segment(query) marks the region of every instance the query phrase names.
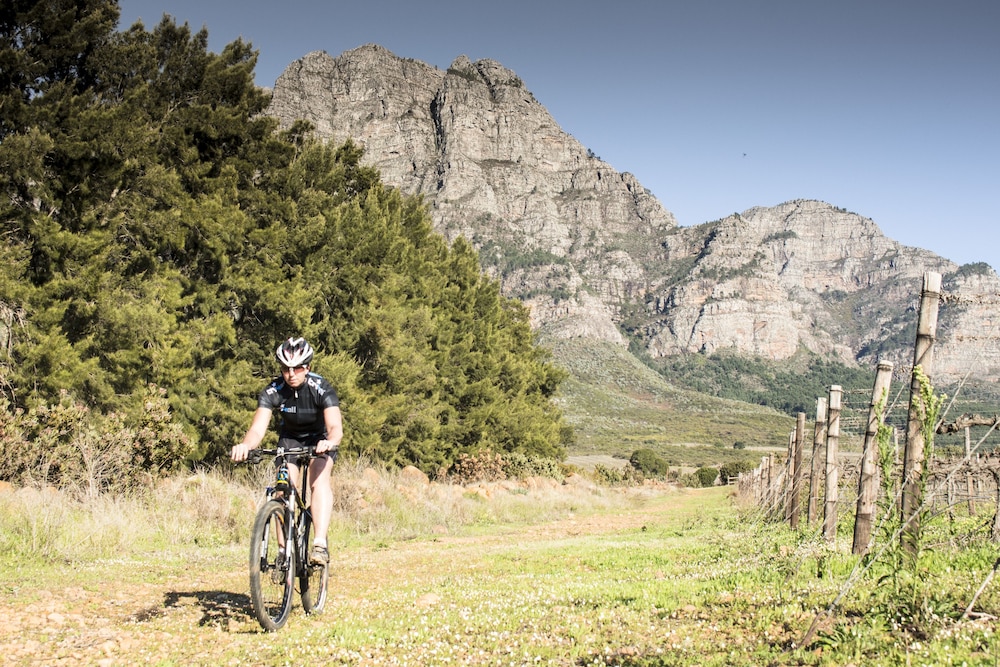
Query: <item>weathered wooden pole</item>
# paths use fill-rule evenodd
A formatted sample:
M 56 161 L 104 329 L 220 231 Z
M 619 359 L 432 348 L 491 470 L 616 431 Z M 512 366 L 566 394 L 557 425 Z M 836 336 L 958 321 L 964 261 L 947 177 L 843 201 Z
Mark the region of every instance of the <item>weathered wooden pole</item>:
M 758 505 L 767 508 L 767 479 L 768 475 L 767 471 L 768 461 L 768 457 L 761 457 L 761 463 L 756 472 L 757 490 L 757 494 L 756 498 Z
M 917 368 L 921 368 L 926 377 L 930 378 L 933 359 L 933 342 L 936 331 L 938 310 L 941 294 L 941 274 L 927 271 L 924 275 L 919 310 L 910 389 L 910 400 L 904 456 L 901 508 L 901 547 L 912 557 L 916 556 L 920 539 L 921 526 L 919 512 L 923 499 L 923 489 L 925 446 L 922 424 L 922 408 L 916 404 L 920 401 L 920 385 Z
M 954 516 L 955 496 L 955 480 L 948 476 L 947 481 L 947 512 L 950 526 L 954 524 L 955 514 Z
M 758 504 L 761 508 L 766 510 L 767 506 L 767 480 L 766 457 L 762 457 L 758 478 Z
M 833 541 L 836 536 L 837 514 L 837 505 L 839 497 L 837 459 L 838 455 L 842 388 L 838 385 L 832 385 L 829 390 L 829 404 L 826 449 L 825 495 L 823 533 L 826 541 Z
M 968 507 L 968 512 L 970 517 L 975 515 L 975 504 L 974 495 L 973 474 L 971 470 L 971 438 L 970 427 L 966 426 L 964 430 L 965 434 L 965 450 L 967 465 L 969 468 L 966 474 L 967 497 Z
M 766 485 L 765 476 L 766 472 L 763 463 L 762 466 L 757 470 L 755 479 L 756 483 L 756 500 L 758 505 L 762 507 L 766 506 Z
M 765 456 L 762 462 L 758 477 L 759 477 L 759 485 L 758 489 L 759 493 L 759 497 L 758 504 L 763 508 L 767 509 L 767 460 Z
M 785 521 L 791 522 L 793 485 L 794 463 L 795 431 L 793 430 L 789 432 L 789 438 L 785 465 L 784 488 L 784 511 Z
M 867 551 L 871 538 L 872 525 L 878 491 L 877 433 L 885 415 L 878 410 L 880 402 L 884 411 L 886 407 L 893 366 L 891 362 L 879 361 L 871 400 L 866 431 L 864 436 L 852 552 L 857 555 L 863 554 Z
M 991 538 L 994 543 L 1000 542 L 1000 468 L 994 465 L 990 469 L 994 479 L 997 490 L 996 505 Z
M 774 455 L 771 452 L 767 457 L 766 475 L 765 475 L 767 486 L 767 493 L 766 506 L 769 516 L 774 516 L 772 515 L 775 505 L 775 491 L 774 487 L 773 460 Z
M 816 417 L 814 429 L 814 437 L 812 453 L 809 496 L 808 505 L 808 524 L 811 526 L 815 524 L 817 519 L 817 510 L 819 498 L 819 490 L 821 486 L 821 476 L 824 470 L 825 454 L 825 442 L 827 415 L 827 401 L 825 397 L 817 398 Z
M 900 456 L 901 449 L 900 444 L 900 429 L 893 426 L 892 430 L 894 454 L 893 461 L 893 470 L 901 469 L 902 465 L 902 460 Z M 890 485 L 891 496 L 895 499 L 895 511 L 900 514 L 902 510 L 902 493 L 900 487 L 902 480 L 893 480 Z
M 791 486 L 790 525 L 791 529 L 797 529 L 800 521 L 801 509 L 802 465 L 806 413 L 798 412 L 797 417 L 796 428 L 794 434 L 794 445 Z

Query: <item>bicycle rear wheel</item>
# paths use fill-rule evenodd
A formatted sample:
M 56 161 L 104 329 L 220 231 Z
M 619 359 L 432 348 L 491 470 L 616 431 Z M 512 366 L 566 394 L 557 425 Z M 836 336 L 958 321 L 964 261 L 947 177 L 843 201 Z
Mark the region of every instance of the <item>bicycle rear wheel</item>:
M 304 512 L 299 516 L 304 525 L 301 532 L 302 538 L 302 547 L 299 551 L 303 559 L 299 575 L 300 595 L 303 608 L 306 613 L 321 613 L 325 604 L 327 596 L 329 564 L 313 565 L 307 561 L 312 538 L 313 528 L 311 516 L 308 512 Z
M 269 500 L 258 513 L 253 527 L 249 560 L 251 602 L 256 619 L 264 629 L 273 632 L 281 628 L 287 620 L 292 606 L 295 576 L 294 544 L 288 543 L 285 517 L 286 507 L 281 501 Z M 285 553 L 282 545 L 287 546 L 289 554 Z

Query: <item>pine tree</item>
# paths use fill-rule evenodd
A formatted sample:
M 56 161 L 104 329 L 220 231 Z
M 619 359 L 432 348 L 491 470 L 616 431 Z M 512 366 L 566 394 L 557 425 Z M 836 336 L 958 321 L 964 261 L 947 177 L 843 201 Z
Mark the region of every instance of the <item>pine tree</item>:
M 167 444 L 148 443 L 149 451 L 177 452 L 179 441 L 197 443 L 186 455 L 209 460 L 222 456 L 246 428 L 257 392 L 276 371 L 271 350 L 284 337 L 302 334 L 318 348 L 316 369 L 328 376 L 341 395 L 347 430 L 344 449 L 395 464 L 415 463 L 430 473 L 447 467 L 462 454 L 484 449 L 560 457 L 570 433 L 551 400 L 563 376 L 534 343 L 524 307 L 501 296 L 498 284 L 482 275 L 476 255 L 462 239 L 450 246 L 434 232 L 423 202 L 384 186 L 353 143 L 333 147 L 313 139 L 305 122 L 282 132 L 264 112 L 268 96 L 252 84 L 256 53 L 239 39 L 216 55 L 207 50 L 207 31 L 194 33 L 166 18 L 148 32 L 140 23 L 116 34 L 117 5 L 95 0 L 88 2 L 18 2 L 0 11 L 0 188 L 0 224 L 7 243 L 0 247 L 0 321 L 9 343 L 0 371 L 14 405 L 39 408 L 73 398 L 95 413 L 120 413 L 133 424 L 156 424 Z M 148 397 L 163 390 L 184 439 L 160 415 L 150 420 Z

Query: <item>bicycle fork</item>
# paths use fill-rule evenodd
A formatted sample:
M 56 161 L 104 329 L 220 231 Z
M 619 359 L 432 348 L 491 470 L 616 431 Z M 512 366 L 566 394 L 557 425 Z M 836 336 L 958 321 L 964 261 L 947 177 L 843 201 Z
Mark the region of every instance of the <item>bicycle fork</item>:
M 283 571 L 283 575 L 287 576 L 287 572 L 298 559 L 296 533 L 294 525 L 294 513 L 290 510 L 286 508 L 284 522 L 284 535 L 283 539 L 285 546 L 285 561 Z
M 273 562 L 273 568 L 270 574 L 271 580 L 276 584 L 283 583 L 288 575 L 288 571 L 297 555 L 298 538 L 294 520 L 294 513 L 288 506 L 294 506 L 292 500 L 283 497 L 284 511 L 278 525 L 272 527 L 277 533 L 279 553 Z
M 275 527 L 278 532 L 278 539 L 279 547 L 284 553 L 284 559 L 276 559 L 274 569 L 271 574 L 272 579 L 276 584 L 283 581 L 292 562 L 297 564 L 296 570 L 308 566 L 307 557 L 309 545 L 306 544 L 307 522 L 311 522 L 311 509 L 303 504 L 298 494 L 292 493 L 280 498 L 285 508 L 280 526 Z M 275 499 L 272 488 L 268 488 L 268 498 Z M 297 505 L 300 511 L 294 511 Z

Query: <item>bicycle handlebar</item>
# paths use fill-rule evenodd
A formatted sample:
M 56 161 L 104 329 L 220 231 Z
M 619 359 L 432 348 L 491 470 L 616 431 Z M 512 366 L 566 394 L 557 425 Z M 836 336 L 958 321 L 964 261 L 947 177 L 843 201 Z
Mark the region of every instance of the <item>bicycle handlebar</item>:
M 246 461 L 249 464 L 257 464 L 261 462 L 265 455 L 270 456 L 284 455 L 316 457 L 316 445 L 306 445 L 308 446 L 289 448 L 257 448 L 249 451 Z M 331 452 L 336 450 L 328 450 Z

